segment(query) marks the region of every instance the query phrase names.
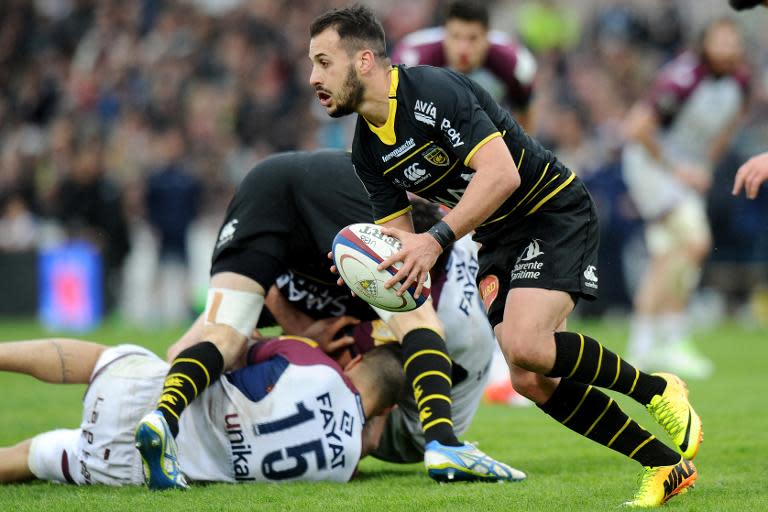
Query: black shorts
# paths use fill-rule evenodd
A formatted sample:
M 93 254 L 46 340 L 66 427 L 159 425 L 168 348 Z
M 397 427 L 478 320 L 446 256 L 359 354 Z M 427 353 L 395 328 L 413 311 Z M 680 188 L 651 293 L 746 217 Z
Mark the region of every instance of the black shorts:
M 341 151 L 318 151 L 280 154 L 261 161 L 243 180 L 229 206 L 212 255 L 211 275 L 222 272 L 233 272 L 251 278 L 267 291 L 274 283 L 297 308 L 315 318 L 347 314 L 360 317 L 374 313 L 365 302 L 351 296 L 349 289 L 335 284 L 337 276 L 330 272 L 331 261 L 327 257 L 336 234 L 347 225 L 358 222 L 372 222 L 372 213 L 367 194 L 354 172 L 349 154 Z
M 598 221 L 593 200 L 580 180 L 576 179 L 572 184 L 547 203 L 545 208 L 503 230 L 498 230 L 493 238 L 483 240 L 479 255 L 478 287 L 487 310 L 490 323 L 494 327 L 502 321 L 507 293 L 513 288 L 536 288 L 565 291 L 571 294 L 575 301 L 581 298 L 596 300 L 598 293 L 598 277 L 597 262 L 599 239 Z
M 252 278 L 267 288 L 288 269 L 297 270 L 321 281 L 334 281 L 327 255 L 331 248 L 333 238 L 343 227 L 356 222 L 372 222 L 372 214 L 367 194 L 356 176 L 348 153 L 337 151 L 281 153 L 260 162 L 243 180 L 229 206 L 213 252 L 211 273 L 233 271 Z

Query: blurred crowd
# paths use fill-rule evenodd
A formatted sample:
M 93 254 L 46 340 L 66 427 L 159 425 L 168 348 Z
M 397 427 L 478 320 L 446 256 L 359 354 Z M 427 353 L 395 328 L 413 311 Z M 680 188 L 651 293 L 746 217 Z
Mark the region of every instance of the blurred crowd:
M 309 85 L 308 26 L 316 14 L 345 1 L 297 0 L 7 0 L 0 3 L 0 251 L 25 251 L 66 239 L 87 239 L 102 251 L 113 304 L 128 288 L 147 307 L 155 282 L 151 276 L 144 292 L 135 289 L 150 259 L 155 273 L 165 265 L 178 270 L 176 291 L 194 281 L 185 275 L 193 258 L 199 258 L 203 284 L 211 241 L 236 184 L 258 160 L 277 151 L 351 145 L 350 120 L 331 120 L 320 111 Z M 603 274 L 615 272 L 621 285 L 606 288 L 601 308 L 628 302 L 634 254 L 643 254 L 637 212 L 626 194 L 620 172 L 621 123 L 631 105 L 645 94 L 658 68 L 686 47 L 695 46 L 699 31 L 707 19 L 727 13 L 727 2 L 677 0 L 505 1 L 490 2 L 492 27 L 512 35 L 532 50 L 538 62 L 533 112 L 534 134 L 586 180 L 599 205 L 603 224 Z M 764 79 L 768 68 L 768 44 L 755 21 L 745 21 L 753 81 L 751 107 L 718 168 L 708 198 L 715 235 L 714 263 L 741 264 L 768 262 L 768 193 L 751 202 L 729 196 L 733 173 L 746 156 L 768 149 L 768 112 Z M 372 0 L 387 30 L 390 47 L 410 32 L 440 23 L 445 1 Z M 755 280 L 748 273 L 727 271 L 724 277 L 716 272 L 709 279 L 730 293 L 743 294 Z M 185 295 L 172 317 L 181 322 L 193 297 Z M 768 20 L 768 12 L 754 12 L 752 16 Z

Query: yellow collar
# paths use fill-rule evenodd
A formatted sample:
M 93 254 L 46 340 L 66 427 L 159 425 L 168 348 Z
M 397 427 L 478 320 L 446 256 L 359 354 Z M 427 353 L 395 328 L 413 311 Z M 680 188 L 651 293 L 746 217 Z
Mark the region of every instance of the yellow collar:
M 394 145 L 396 142 L 396 136 L 394 131 L 395 119 L 397 108 L 397 101 L 396 96 L 399 80 L 398 68 L 394 66 L 391 69 L 389 95 L 388 93 L 389 103 L 389 108 L 387 120 L 381 127 L 377 127 L 364 118 L 368 126 L 373 133 L 377 135 L 382 142 L 387 145 Z

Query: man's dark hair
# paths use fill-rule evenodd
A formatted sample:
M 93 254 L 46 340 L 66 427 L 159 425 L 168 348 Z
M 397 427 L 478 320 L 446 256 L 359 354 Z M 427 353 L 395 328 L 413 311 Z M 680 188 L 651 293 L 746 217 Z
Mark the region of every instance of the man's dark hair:
M 415 233 L 422 233 L 427 231 L 435 224 L 441 220 L 443 216 L 437 204 L 428 202 L 421 199 L 411 199 L 411 205 L 413 209 L 411 213 L 414 226 Z M 444 274 L 447 261 L 450 256 L 454 244 L 449 244 L 443 251 L 437 259 L 434 266 L 431 270 L 431 277 L 436 280 Z
M 730 5 L 736 10 L 741 10 L 750 9 L 755 7 L 765 2 L 762 0 L 729 0 Z
M 462 0 L 458 0 L 449 4 L 446 14 L 446 22 L 452 19 L 457 19 L 469 22 L 480 22 L 487 30 L 489 26 L 489 13 L 485 4 L 477 1 Z
M 375 387 L 379 393 L 379 406 L 385 408 L 394 405 L 400 398 L 404 390 L 405 375 L 403 369 L 399 344 L 393 343 L 378 346 L 363 354 L 362 366 L 366 369 L 367 377 L 376 383 Z
M 338 34 L 346 51 L 350 55 L 362 49 L 370 49 L 379 58 L 387 58 L 386 41 L 383 27 L 375 15 L 368 7 L 358 5 L 331 10 L 317 17 L 310 26 L 310 37 L 314 37 L 330 28 L 334 29 Z

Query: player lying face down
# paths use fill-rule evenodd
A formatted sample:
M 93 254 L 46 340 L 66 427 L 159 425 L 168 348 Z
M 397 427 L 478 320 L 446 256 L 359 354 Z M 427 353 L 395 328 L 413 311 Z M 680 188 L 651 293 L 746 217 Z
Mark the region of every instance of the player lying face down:
M 295 336 L 254 342 L 240 369 L 230 372 L 209 387 L 189 409 L 183 418 L 178 454 L 188 477 L 194 480 L 237 483 L 306 480 L 348 481 L 353 475 L 359 459 L 377 444 L 383 425 L 381 414 L 386 413 L 398 398 L 403 382 L 403 372 L 394 350 L 382 347 L 348 362 L 344 369 L 322 352 L 314 340 Z M 0 482 L 16 482 L 35 478 L 77 484 L 137 485 L 143 483 L 141 459 L 134 447 L 133 434 L 138 419 L 150 408 L 161 391 L 168 364 L 144 348 L 134 345 L 107 346 L 75 339 L 47 339 L 0 343 L 0 370 L 24 373 L 50 383 L 87 384 L 81 427 L 46 432 L 8 448 L 0 448 Z M 334 334 L 327 322 L 312 331 L 324 342 Z

